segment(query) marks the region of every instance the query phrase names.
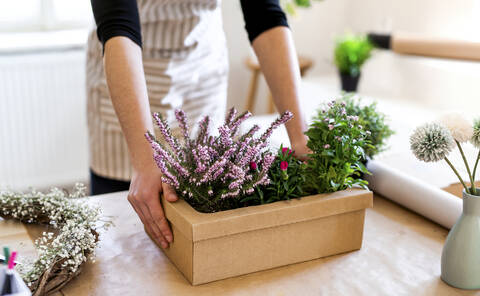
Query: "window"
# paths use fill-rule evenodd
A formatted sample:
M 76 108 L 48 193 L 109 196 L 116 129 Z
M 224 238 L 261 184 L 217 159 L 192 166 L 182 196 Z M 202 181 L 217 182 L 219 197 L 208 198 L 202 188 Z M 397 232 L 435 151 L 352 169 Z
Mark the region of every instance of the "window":
M 91 11 L 90 0 L 16 0 L 14 1 L 3 1 L 0 5 L 0 32 L 7 32 L 32 31 L 60 30 L 61 29 L 84 28 L 89 26 L 93 21 L 93 17 Z

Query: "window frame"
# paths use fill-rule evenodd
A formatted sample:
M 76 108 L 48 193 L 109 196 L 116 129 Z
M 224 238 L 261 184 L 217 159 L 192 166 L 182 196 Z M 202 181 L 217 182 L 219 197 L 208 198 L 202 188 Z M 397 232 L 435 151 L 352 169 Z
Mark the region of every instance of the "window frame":
M 80 29 L 89 27 L 93 21 L 93 16 L 88 20 L 83 20 L 61 21 L 55 18 L 55 9 L 53 0 L 36 0 L 40 2 L 40 7 L 36 16 L 25 22 L 17 22 L 5 23 L 0 25 L 0 33 L 13 32 L 29 32 L 48 31 Z

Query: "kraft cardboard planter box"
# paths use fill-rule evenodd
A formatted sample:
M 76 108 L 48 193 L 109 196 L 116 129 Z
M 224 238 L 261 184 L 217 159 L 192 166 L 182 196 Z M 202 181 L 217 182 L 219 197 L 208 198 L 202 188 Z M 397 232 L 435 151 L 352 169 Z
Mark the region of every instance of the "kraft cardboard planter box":
M 361 189 L 351 189 L 328 194 L 322 194 L 264 205 L 248 207 L 214 213 L 199 213 L 183 200 L 173 203 L 166 202 L 162 199 L 167 219 L 170 221 L 174 236 L 174 242 L 164 251 L 167 256 L 191 283 L 195 285 L 318 258 L 360 249 L 362 244 L 365 210 L 372 206 L 372 192 Z

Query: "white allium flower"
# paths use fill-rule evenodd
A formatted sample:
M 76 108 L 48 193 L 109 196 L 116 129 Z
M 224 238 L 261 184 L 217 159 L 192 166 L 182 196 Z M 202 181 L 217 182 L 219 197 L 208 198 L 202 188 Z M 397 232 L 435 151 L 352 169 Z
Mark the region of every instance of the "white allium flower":
M 410 146 L 413 153 L 419 160 L 427 162 L 435 162 L 443 159 L 450 153 L 454 146 L 454 141 L 452 136 L 448 129 L 442 125 L 437 123 L 429 123 L 416 128 L 410 139 Z
M 473 134 L 471 138 L 471 142 L 476 148 L 480 148 L 480 118 L 479 118 L 475 120 L 473 126 Z
M 458 113 L 449 113 L 439 118 L 439 123 L 443 124 L 451 133 L 455 140 L 461 143 L 469 141 L 473 135 L 473 128 L 471 122 L 465 118 L 465 117 Z

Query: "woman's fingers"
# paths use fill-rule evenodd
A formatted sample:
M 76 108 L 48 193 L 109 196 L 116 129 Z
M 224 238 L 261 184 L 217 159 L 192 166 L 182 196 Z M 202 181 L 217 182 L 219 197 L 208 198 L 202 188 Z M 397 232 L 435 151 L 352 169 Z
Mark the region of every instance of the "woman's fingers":
M 163 248 L 168 248 L 168 242 L 157 222 L 158 218 L 154 215 L 152 213 L 151 204 L 150 206 L 147 201 L 147 203 L 143 204 L 142 207 L 142 212 L 144 212 L 146 217 L 146 223 L 144 223 L 147 229 L 151 229 L 152 233 L 149 233 L 151 237 L 153 233 L 153 238 L 156 242 L 158 244 Z
M 152 239 L 159 245 L 163 248 L 168 248 L 168 243 L 166 239 L 163 235 L 161 230 L 158 226 L 149 209 L 149 200 L 152 199 L 151 194 L 147 193 L 140 194 L 136 192 L 129 194 L 128 199 L 144 225 L 147 232 Z M 158 201 L 159 193 L 155 193 Z
M 165 199 L 170 202 L 174 202 L 178 200 L 178 197 L 173 187 L 172 186 L 165 183 L 162 184 L 163 190 L 163 194 L 165 195 Z
M 161 232 L 162 236 L 168 243 L 167 244 L 167 248 L 169 243 L 173 241 L 173 236 L 169 226 L 168 223 L 167 219 L 165 217 L 164 212 L 161 205 L 159 197 L 158 198 L 153 200 L 149 200 L 148 206 L 148 210 L 149 210 L 154 223 L 155 223 L 156 228 Z

